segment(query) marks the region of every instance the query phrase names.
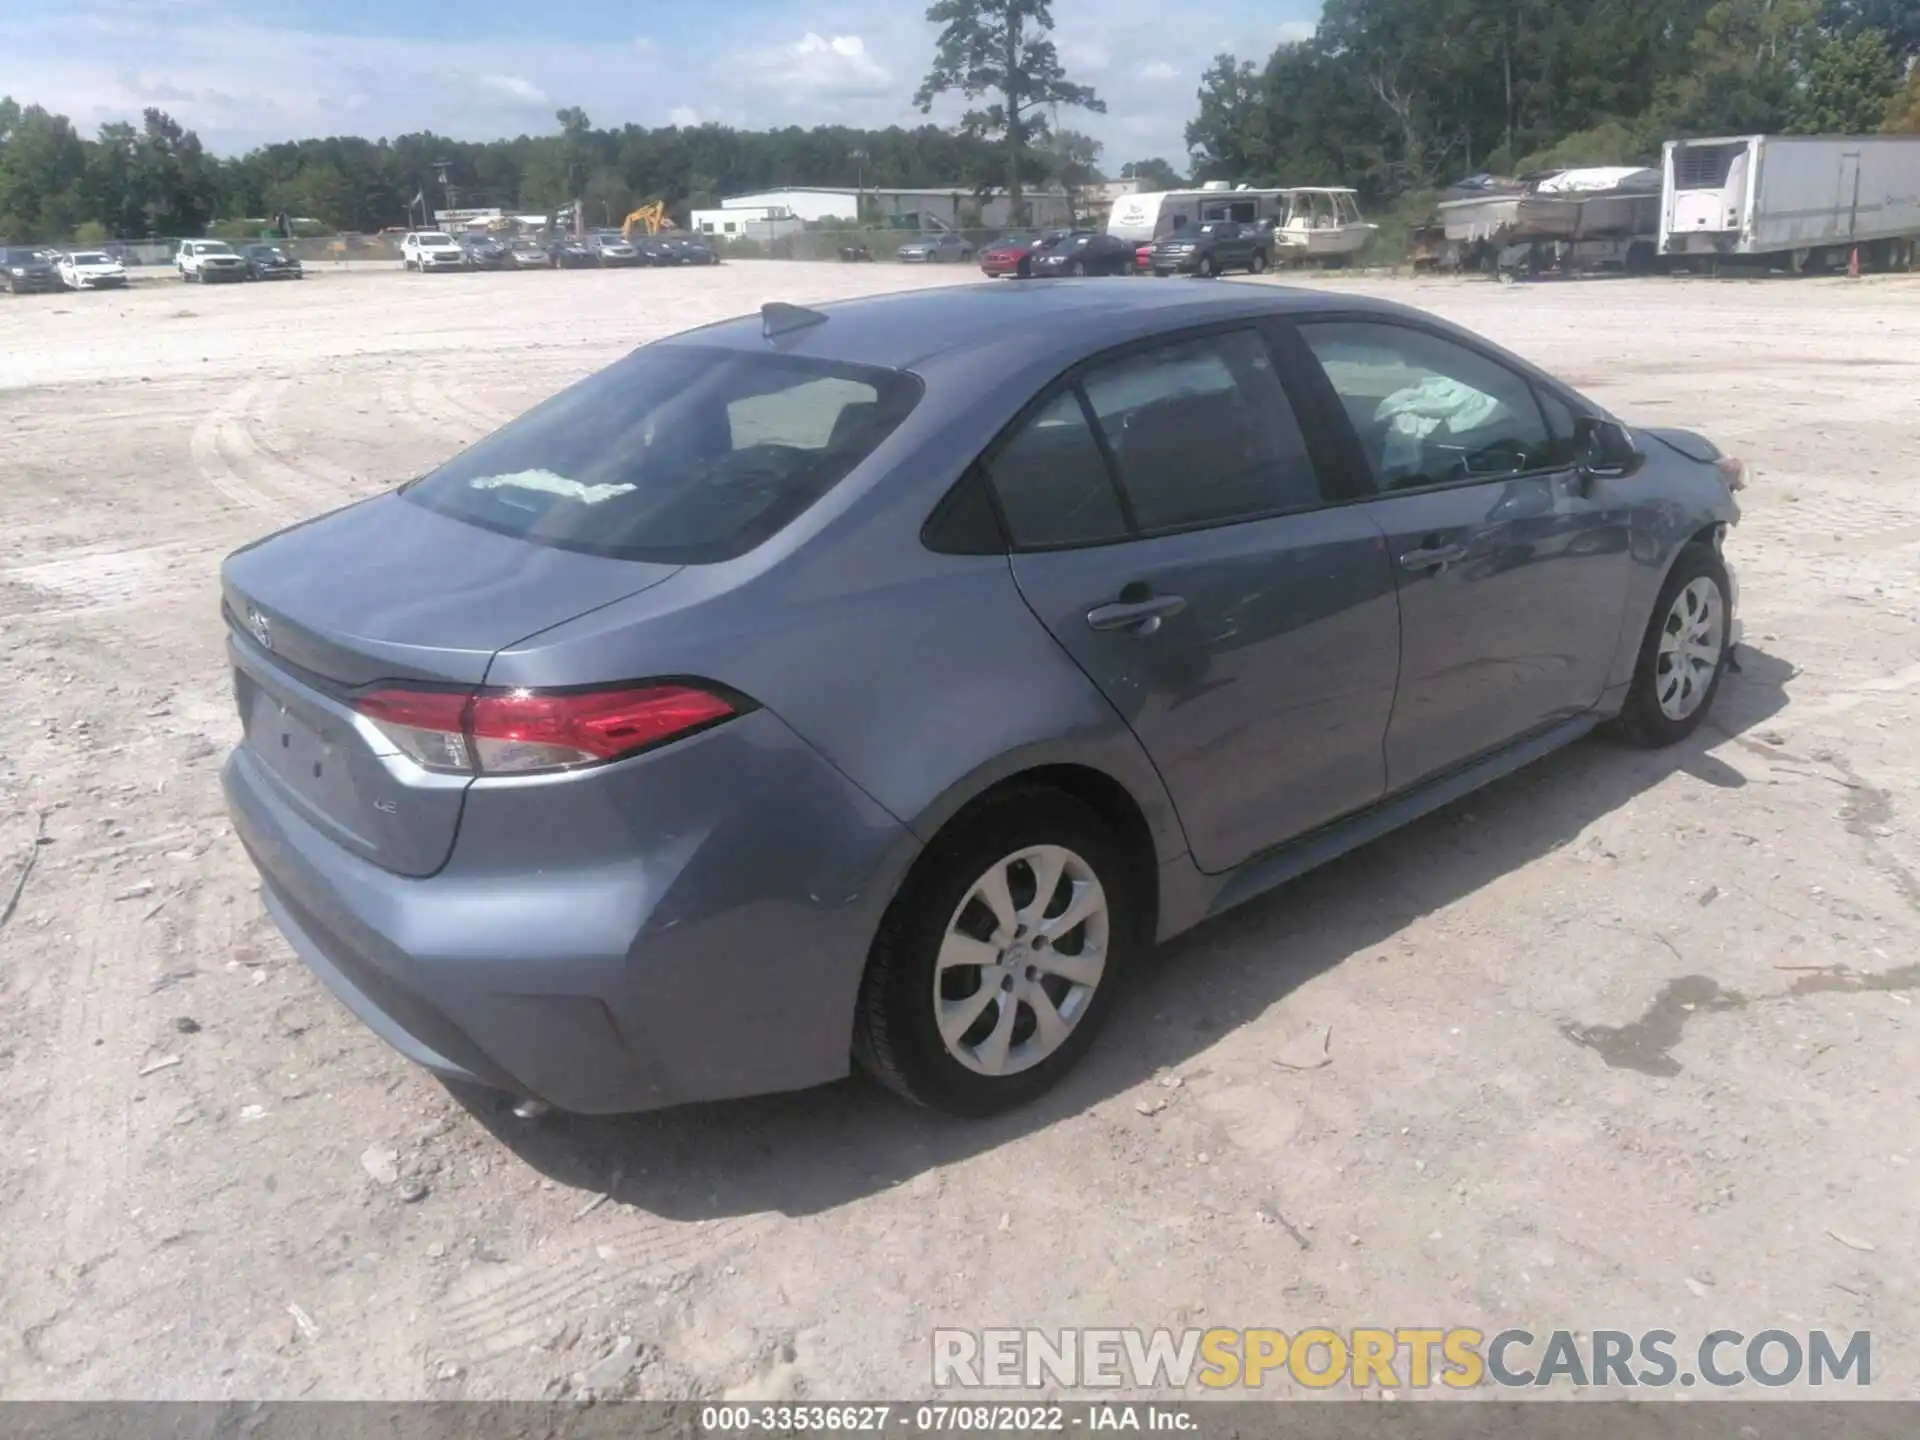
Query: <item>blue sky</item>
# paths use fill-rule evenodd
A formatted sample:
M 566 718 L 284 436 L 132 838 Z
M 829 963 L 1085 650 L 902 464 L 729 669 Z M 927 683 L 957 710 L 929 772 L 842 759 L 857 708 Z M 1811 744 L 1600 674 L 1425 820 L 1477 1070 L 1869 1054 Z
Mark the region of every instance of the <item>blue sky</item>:
M 471 139 L 551 131 L 556 107 L 577 103 L 599 125 L 718 122 L 754 128 L 784 125 L 918 123 L 912 97 L 931 57 L 934 32 L 918 0 L 640 0 L 620 5 L 561 0 L 327 0 L 59 0 L 0 0 L 0 93 L 68 114 L 85 133 L 154 104 L 192 128 L 217 152 L 231 153 L 268 140 L 320 134 L 388 135 L 426 129 Z M 1220 49 L 1262 59 L 1278 41 L 1310 33 L 1319 0 L 1221 0 L 1188 9 L 1159 0 L 1054 0 L 1057 44 L 1073 78 L 1097 88 L 1109 113 L 1061 118 L 1104 141 L 1106 166 L 1160 154 L 1181 164 L 1199 74 Z M 958 104 L 935 111 L 935 120 L 953 119 Z

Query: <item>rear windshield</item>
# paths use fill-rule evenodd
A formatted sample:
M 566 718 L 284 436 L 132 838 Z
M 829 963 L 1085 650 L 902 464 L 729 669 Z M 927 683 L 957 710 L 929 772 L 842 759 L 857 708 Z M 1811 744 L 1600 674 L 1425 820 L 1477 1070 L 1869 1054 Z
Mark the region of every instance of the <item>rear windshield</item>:
M 745 553 L 781 530 L 863 460 L 904 418 L 922 393 L 917 379 L 903 372 L 768 354 L 674 345 L 644 348 L 554 397 L 409 486 L 404 496 L 441 513 L 537 543 L 613 557 L 681 564 L 713 563 Z

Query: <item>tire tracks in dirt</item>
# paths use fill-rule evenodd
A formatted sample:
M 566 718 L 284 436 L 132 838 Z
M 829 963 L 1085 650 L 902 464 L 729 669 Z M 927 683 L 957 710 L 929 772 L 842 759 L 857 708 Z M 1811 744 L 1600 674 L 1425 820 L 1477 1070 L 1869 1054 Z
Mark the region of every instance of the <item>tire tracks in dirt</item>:
M 189 449 L 198 477 L 236 505 L 285 524 L 347 502 L 357 497 L 338 467 L 310 460 L 297 465 L 261 436 L 262 430 L 270 434 L 282 391 L 291 387 L 289 381 L 248 380 L 203 416 L 192 432 Z
M 409 375 L 405 388 L 396 395 L 402 419 L 420 429 L 454 440 L 461 449 L 505 424 L 512 416 L 450 390 L 428 371 Z
M 641 1286 L 656 1287 L 721 1260 L 744 1247 L 773 1221 L 771 1216 L 741 1216 L 706 1222 L 672 1222 L 630 1211 L 624 1232 L 609 1238 L 583 1239 L 552 1252 L 544 1249 L 502 1266 L 476 1266 L 460 1278 L 441 1307 L 439 1331 L 422 1339 L 426 1349 L 477 1364 L 528 1347 L 585 1310 L 595 1295 L 617 1302 Z

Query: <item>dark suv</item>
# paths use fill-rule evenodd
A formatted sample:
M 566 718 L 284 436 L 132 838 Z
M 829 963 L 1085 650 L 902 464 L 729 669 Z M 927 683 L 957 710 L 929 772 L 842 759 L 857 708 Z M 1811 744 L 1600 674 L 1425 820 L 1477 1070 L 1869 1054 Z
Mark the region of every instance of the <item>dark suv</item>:
M 53 260 L 46 252 L 30 247 L 11 247 L 0 251 L 0 279 L 13 294 L 35 292 L 46 293 L 59 291 L 63 286 Z
M 1153 246 L 1150 258 L 1153 274 L 1160 276 L 1181 272 L 1207 276 L 1242 268 L 1256 274 L 1266 270 L 1271 260 L 1271 228 L 1229 221 L 1211 221 L 1183 227 Z

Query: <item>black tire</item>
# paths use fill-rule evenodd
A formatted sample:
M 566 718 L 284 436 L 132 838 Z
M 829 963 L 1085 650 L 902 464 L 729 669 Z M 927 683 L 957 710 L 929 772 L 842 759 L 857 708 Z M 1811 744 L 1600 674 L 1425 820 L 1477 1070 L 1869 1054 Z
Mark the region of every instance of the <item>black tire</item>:
M 1268 259 L 1266 253 L 1260 250 L 1255 250 L 1250 260 L 1249 268 L 1250 274 L 1261 275 L 1268 267 Z
M 922 856 L 886 914 L 872 948 L 859 995 L 853 1045 L 855 1061 L 877 1080 L 909 1101 L 955 1116 L 978 1119 L 1024 1105 L 1054 1086 L 1089 1049 L 1123 987 L 1132 960 L 1142 941 L 1138 883 L 1112 827 L 1082 802 L 1051 788 L 1013 788 L 989 801 L 940 836 Z M 951 919 L 977 882 L 1001 859 L 1035 845 L 1062 845 L 1086 862 L 1105 893 L 1110 921 L 1105 969 L 1069 1035 L 1051 1055 L 1026 1069 L 998 1077 L 977 1073 L 951 1055 L 939 1033 L 934 1002 L 938 956 Z
M 1680 552 L 1658 597 L 1643 638 L 1628 696 L 1613 728 L 1622 739 L 1641 748 L 1660 748 L 1679 743 L 1694 732 L 1709 714 L 1726 668 L 1730 649 L 1726 641 L 1732 617 L 1728 601 L 1731 589 L 1726 570 L 1715 550 L 1704 544 L 1690 544 Z M 1710 580 L 1719 592 L 1721 611 L 1720 654 L 1702 699 L 1686 717 L 1675 720 L 1663 711 L 1657 698 L 1663 677 L 1660 668 L 1660 640 L 1672 617 L 1676 599 L 1697 580 Z
M 1196 274 L 1201 278 L 1212 278 L 1216 272 L 1212 257 L 1203 255 L 1198 261 L 1196 267 Z

